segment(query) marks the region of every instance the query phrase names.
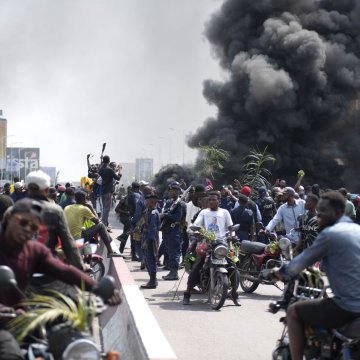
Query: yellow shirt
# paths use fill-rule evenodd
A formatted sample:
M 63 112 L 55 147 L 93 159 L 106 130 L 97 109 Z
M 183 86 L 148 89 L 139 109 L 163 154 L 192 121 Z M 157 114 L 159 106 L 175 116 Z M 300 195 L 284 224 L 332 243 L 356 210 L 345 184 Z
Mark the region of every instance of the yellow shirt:
M 85 189 L 85 190 L 90 191 L 92 183 L 93 183 L 93 180 L 87 177 L 88 176 L 83 176 L 82 178 L 81 176 L 80 182 L 80 186 Z
M 65 207 L 64 212 L 71 234 L 74 238 L 76 240 L 81 238 L 81 231 L 84 226 L 84 222 L 89 219 L 94 218 L 95 216 L 88 207 L 78 204 L 69 205 Z

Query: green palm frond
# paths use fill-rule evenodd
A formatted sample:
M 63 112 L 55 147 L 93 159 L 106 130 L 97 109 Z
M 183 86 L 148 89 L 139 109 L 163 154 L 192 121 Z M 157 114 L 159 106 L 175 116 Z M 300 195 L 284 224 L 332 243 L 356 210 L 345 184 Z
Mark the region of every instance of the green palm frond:
M 208 176 L 214 179 L 216 174 L 221 174 L 224 168 L 223 164 L 228 160 L 230 156 L 229 152 L 225 150 L 218 147 L 218 145 L 211 146 L 203 145 L 199 145 L 200 155 L 200 163 L 201 171 L 203 175 Z
M 95 315 L 95 308 L 88 304 L 85 292 L 77 289 L 77 303 L 71 298 L 55 290 L 47 290 L 48 295 L 38 294 L 34 294 L 19 304 L 22 307 L 31 309 L 8 323 L 8 328 L 15 336 L 20 343 L 26 336 L 37 328 L 53 322 L 60 318 L 64 322 L 68 322 L 72 327 L 81 331 L 87 331 L 87 323 L 91 323 Z
M 240 181 L 243 184 L 248 186 L 255 192 L 258 187 L 265 186 L 270 189 L 271 185 L 268 179 L 271 175 L 271 172 L 265 167 L 268 163 L 276 161 L 275 157 L 267 152 L 267 146 L 263 151 L 262 151 L 257 148 L 251 150 L 249 154 L 244 159 L 244 164 L 242 168 L 242 175 Z

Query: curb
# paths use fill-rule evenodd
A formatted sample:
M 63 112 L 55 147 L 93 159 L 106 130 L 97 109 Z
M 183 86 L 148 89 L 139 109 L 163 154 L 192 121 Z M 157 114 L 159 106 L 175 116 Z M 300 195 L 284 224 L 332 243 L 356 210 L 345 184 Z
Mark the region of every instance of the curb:
M 140 290 L 136 284 L 124 260 L 121 257 L 108 259 L 104 256 L 105 267 L 109 269 L 107 274 L 114 277 L 116 283 L 116 287 L 120 290 L 122 301 L 121 305 L 114 307 L 109 307 L 100 317 L 100 325 L 102 329 L 102 334 L 104 349 L 109 349 L 117 351 L 120 353 L 121 360 L 176 360 L 177 358 L 172 348 L 166 339 Z

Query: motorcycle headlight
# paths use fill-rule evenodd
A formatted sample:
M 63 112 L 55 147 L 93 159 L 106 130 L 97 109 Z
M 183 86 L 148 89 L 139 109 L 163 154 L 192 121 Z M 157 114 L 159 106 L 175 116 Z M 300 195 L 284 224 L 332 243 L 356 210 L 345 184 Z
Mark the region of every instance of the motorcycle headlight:
M 222 259 L 226 257 L 228 251 L 227 246 L 223 245 L 219 245 L 215 247 L 214 252 L 214 256 L 218 259 Z
M 101 358 L 100 354 L 95 344 L 91 340 L 87 339 L 79 339 L 70 343 L 65 350 L 62 356 L 62 360 L 100 360 Z

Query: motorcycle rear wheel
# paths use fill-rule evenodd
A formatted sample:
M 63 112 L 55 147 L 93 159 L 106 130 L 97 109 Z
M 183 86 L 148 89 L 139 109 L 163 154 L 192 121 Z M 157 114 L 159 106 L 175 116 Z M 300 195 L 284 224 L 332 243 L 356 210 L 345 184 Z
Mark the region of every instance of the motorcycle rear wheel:
M 259 286 L 259 282 L 254 282 L 250 280 L 243 277 L 242 275 L 246 273 L 256 273 L 257 269 L 255 264 L 251 258 L 249 257 L 250 258 L 246 258 L 240 266 L 240 270 L 243 270 L 240 274 L 240 285 L 243 291 L 247 293 L 251 293 L 255 291 L 258 287 Z
M 91 260 L 89 264 L 90 266 L 91 271 L 89 275 L 90 275 L 90 277 L 97 281 L 99 281 L 105 274 L 105 267 L 102 261 L 97 261 Z
M 209 297 L 211 308 L 214 310 L 218 310 L 223 306 L 225 301 L 227 297 L 229 286 L 229 280 L 227 274 L 220 273 L 216 273 L 214 281 L 215 281 L 215 285 L 213 289 L 210 286 L 209 293 Z

